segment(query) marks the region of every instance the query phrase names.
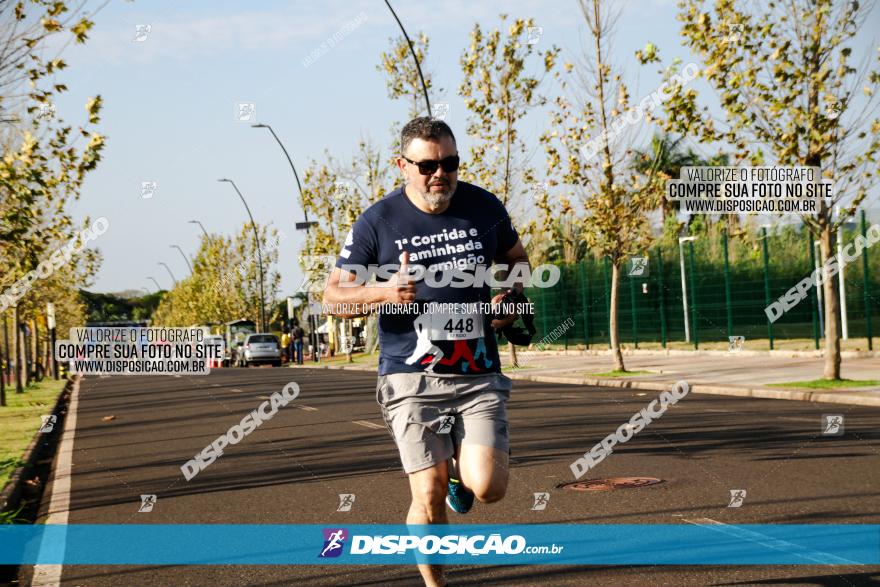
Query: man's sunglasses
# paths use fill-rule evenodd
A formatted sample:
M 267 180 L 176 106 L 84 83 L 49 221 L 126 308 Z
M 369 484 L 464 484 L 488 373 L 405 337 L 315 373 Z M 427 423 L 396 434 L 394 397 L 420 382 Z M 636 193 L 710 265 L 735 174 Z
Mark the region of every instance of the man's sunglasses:
M 442 167 L 443 171 L 447 173 L 451 173 L 458 170 L 460 161 L 458 155 L 453 155 L 440 160 L 427 160 L 419 162 L 414 161 L 404 156 L 400 156 L 409 163 L 417 166 L 421 175 L 428 176 L 433 174 L 437 171 L 438 167 Z

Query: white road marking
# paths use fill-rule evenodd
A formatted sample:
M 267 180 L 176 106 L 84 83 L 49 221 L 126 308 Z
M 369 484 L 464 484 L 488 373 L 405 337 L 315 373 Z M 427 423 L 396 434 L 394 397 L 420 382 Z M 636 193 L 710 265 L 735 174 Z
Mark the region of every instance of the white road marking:
M 708 518 L 694 518 L 692 519 L 683 519 L 684 522 L 713 529 L 746 541 L 754 542 L 775 550 L 794 555 L 819 564 L 858 565 L 862 563 L 842 558 L 835 555 L 808 549 L 801 545 L 768 536 L 755 531 L 736 526 L 732 526 L 725 523 Z
M 231 388 L 230 391 L 236 393 L 242 393 L 243 391 L 243 390 L 236 388 Z
M 352 423 L 369 428 L 374 429 L 378 429 L 383 430 L 386 428 L 384 425 L 380 425 L 375 423 L 364 420 L 358 420 L 356 421 L 352 421 Z
M 61 439 L 59 443 L 57 461 L 49 499 L 48 518 L 45 523 L 49 525 L 67 525 L 69 517 L 73 452 L 77 418 L 78 398 L 81 379 L 76 379 L 73 385 L 70 402 Z M 34 565 L 34 573 L 31 585 L 35 587 L 55 587 L 60 585 L 63 565 L 58 564 Z M 63 555 L 67 546 L 63 543 L 59 551 Z M 57 550 L 47 545 L 49 551 Z M 39 557 L 42 558 L 43 544 Z
M 306 411 L 318 411 L 318 408 L 313 407 L 304 405 L 295 405 L 296 408 Z

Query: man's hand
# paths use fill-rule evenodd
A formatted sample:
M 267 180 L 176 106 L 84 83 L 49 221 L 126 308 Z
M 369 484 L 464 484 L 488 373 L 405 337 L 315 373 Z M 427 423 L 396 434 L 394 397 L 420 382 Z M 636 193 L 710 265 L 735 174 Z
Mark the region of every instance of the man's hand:
M 506 316 L 504 318 L 492 320 L 490 325 L 497 331 L 498 331 L 514 323 L 519 316 L 518 314 L 514 313 Z M 506 292 L 502 292 L 493 297 L 491 303 L 494 304 L 501 304 Z
M 409 257 L 408 252 L 404 251 L 400 257 L 401 263 L 396 281 L 391 279 L 383 285 L 387 289 L 386 300 L 387 303 L 398 304 L 409 304 L 414 303 L 416 292 L 415 284 L 411 282 L 409 271 Z

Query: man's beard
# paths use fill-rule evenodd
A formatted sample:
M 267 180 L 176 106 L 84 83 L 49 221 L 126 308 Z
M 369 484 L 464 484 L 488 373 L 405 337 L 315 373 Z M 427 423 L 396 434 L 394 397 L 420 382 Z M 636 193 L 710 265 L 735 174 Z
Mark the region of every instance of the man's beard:
M 450 182 L 448 184 L 436 183 L 432 185 L 443 185 L 448 186 L 446 190 L 439 192 L 431 190 L 431 185 L 428 186 L 425 191 L 419 190 L 420 195 L 431 208 L 435 209 L 443 207 L 451 200 L 457 186 L 457 182 Z

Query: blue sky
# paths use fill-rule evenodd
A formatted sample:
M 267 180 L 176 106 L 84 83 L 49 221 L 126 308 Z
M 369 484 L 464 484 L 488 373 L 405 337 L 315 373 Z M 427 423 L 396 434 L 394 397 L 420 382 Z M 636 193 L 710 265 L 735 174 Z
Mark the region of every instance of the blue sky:
M 244 194 L 258 223 L 269 223 L 284 232 L 279 261 L 283 295 L 291 294 L 302 280 L 297 258 L 302 240 L 292 223 L 303 219 L 293 178 L 284 156 L 268 132 L 234 120 L 236 102 L 255 102 L 257 121 L 271 124 L 288 148 L 300 173 L 326 149 L 344 160 L 352 154 L 361 135 L 387 145 L 390 124 L 406 120 L 408 104 L 388 100 L 383 77 L 376 69 L 379 56 L 399 29 L 382 1 L 280 2 L 131 2 L 115 0 L 101 11 L 86 46 L 70 47 L 63 56 L 70 66 L 61 79 L 71 88 L 57 104 L 59 114 L 69 121 L 79 121 L 88 95 L 102 94 L 105 106 L 99 129 L 109 137 L 103 162 L 88 178 L 80 200 L 72 207 L 75 218 L 107 216 L 111 227 L 96 243 L 105 259 L 92 291 L 155 288 L 146 276 L 154 276 L 167 289 L 171 279 L 157 262 L 167 262 L 179 280 L 189 272 L 184 261 L 170 245 L 178 244 L 190 255 L 196 251 L 200 230 L 186 221 L 197 218 L 212 232 L 234 234 L 246 219 L 244 209 L 230 185 L 217 183 L 217 177 L 232 177 Z M 460 150 L 466 154 L 465 108 L 455 92 L 461 80 L 459 58 L 474 22 L 493 29 L 502 11 L 512 17 L 533 17 L 544 30 L 538 48 L 562 47 L 562 60 L 573 60 L 586 36 L 574 0 L 543 2 L 526 0 L 480 2 L 453 0 L 437 3 L 397 0 L 392 3 L 411 35 L 424 30 L 432 44 L 426 65 L 444 92 L 431 99 L 450 103 L 449 122 L 459 137 Z M 632 54 L 650 40 L 659 46 L 665 64 L 675 58 L 693 59 L 680 43 L 674 0 L 626 0 L 616 30 L 614 53 L 635 98 L 644 97 L 656 84 L 655 67 L 639 67 Z M 308 68 L 302 61 L 325 40 L 360 15 L 364 22 Z M 528 118 L 528 139 L 536 138 L 545 117 Z M 151 199 L 140 197 L 142 181 L 156 181 L 159 187 Z M 151 26 L 145 41 L 134 42 L 137 24 Z

